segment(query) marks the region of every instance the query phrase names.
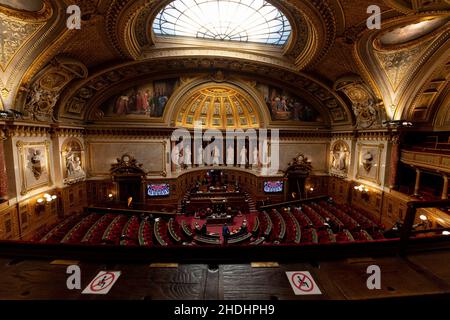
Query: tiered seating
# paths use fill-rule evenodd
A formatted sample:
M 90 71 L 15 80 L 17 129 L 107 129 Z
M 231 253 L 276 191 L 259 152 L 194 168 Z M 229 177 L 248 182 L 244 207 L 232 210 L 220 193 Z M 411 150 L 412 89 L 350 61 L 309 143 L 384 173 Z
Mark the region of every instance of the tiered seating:
M 193 232 L 191 228 L 186 222 L 184 219 L 181 223 L 181 227 L 184 233 L 188 239 L 192 239 L 193 235 Z
M 105 231 L 115 218 L 116 216 L 112 214 L 105 214 L 94 224 L 91 227 L 85 235 L 81 241 L 82 243 L 97 244 L 101 243 L 102 239 L 102 237 Z
M 145 219 L 143 220 L 142 220 L 140 225 L 139 227 L 139 231 L 138 235 L 139 243 L 140 246 L 145 246 L 147 247 L 152 245 L 153 241 L 152 239 L 153 229 L 149 221 Z
M 169 221 L 168 226 L 168 231 L 172 239 L 175 243 L 180 243 L 184 241 L 186 239 L 181 231 L 181 227 L 177 221 L 175 219 L 171 218 Z
M 269 238 L 272 241 L 280 241 L 280 242 L 284 239 L 286 231 L 286 224 L 283 218 L 280 213 L 276 210 L 272 210 L 269 215 L 273 223 L 273 228 Z
M 256 237 L 259 233 L 260 224 L 260 220 L 259 220 L 258 216 L 256 216 L 254 222 L 251 232 L 252 235 Z
M 77 244 L 81 242 L 86 233 L 97 220 L 101 218 L 101 216 L 102 215 L 93 213 L 86 217 L 74 226 L 64 237 L 61 241 L 61 243 L 73 244 Z
M 84 216 L 82 215 L 74 215 L 61 222 L 52 228 L 50 230 L 46 235 L 39 240 L 40 242 L 51 243 L 60 243 L 61 241 L 72 228 L 82 220 Z
M 120 243 L 121 245 L 130 246 L 138 245 L 139 243 L 138 237 L 140 224 L 139 219 L 137 216 L 133 215 L 128 221 L 125 225 L 122 230 L 122 235 L 121 237 L 122 239 Z
M 286 242 L 289 243 L 296 243 L 296 244 L 300 243 L 301 239 L 301 232 L 300 225 L 296 218 L 294 216 L 290 211 L 285 210 L 282 215 L 284 219 L 286 222 Z
M 307 228 L 309 229 L 303 229 L 301 235 L 301 243 L 304 244 L 317 244 L 319 241 L 318 235 L 316 229 L 312 228 Z
M 323 207 L 327 209 L 329 211 L 340 220 L 344 224 L 345 228 L 351 231 L 357 229 L 361 227 L 357 221 L 350 216 L 345 212 L 334 206 L 325 201 L 321 201 L 319 204 Z
M 311 203 L 311 207 L 314 208 L 312 209 L 322 216 L 325 220 L 331 227 L 333 231 L 338 232 L 344 229 L 344 224 L 335 216 L 332 213 L 322 206 L 321 206 L 316 203 Z
M 319 231 L 318 232 L 319 243 L 324 244 L 322 243 L 327 243 L 336 242 L 336 238 L 331 229 L 323 229 Z
M 120 241 L 120 240 L 124 226 L 128 221 L 129 220 L 127 216 L 125 215 L 119 215 L 114 219 L 105 231 L 102 238 L 102 242 L 109 244 L 119 245 Z
M 342 205 L 336 204 L 335 206 L 343 211 L 349 215 L 359 223 L 363 229 L 367 230 L 376 229 L 380 229 L 384 227 L 380 225 L 379 225 L 370 219 L 368 214 L 366 212 L 365 215 L 361 213 L 357 210 L 346 205 Z
M 295 207 L 291 209 L 294 216 L 297 220 L 302 228 L 311 228 L 313 227 L 313 223 L 312 222 L 307 215 L 302 212 L 300 208 Z
M 169 244 L 169 240 L 167 234 L 167 224 L 164 220 L 160 219 L 156 219 L 154 225 L 154 236 L 158 244 L 162 246 L 166 246 Z
M 369 233 L 365 230 L 360 230 L 358 231 L 353 231 L 352 234 L 355 240 L 358 241 L 372 241 L 373 239 Z
M 250 233 L 242 233 L 237 236 L 234 237 L 230 237 L 228 240 L 228 244 L 241 244 L 244 242 L 249 241 L 252 236 L 252 234 Z
M 336 242 L 349 242 L 354 241 L 354 239 L 351 233 L 346 229 L 336 234 L 335 235 Z
M 261 212 L 263 213 L 259 213 L 259 219 L 261 224 L 260 226 L 260 230 L 259 237 L 263 237 L 267 240 L 272 230 L 273 224 L 271 220 L 269 215 L 265 212 Z
M 196 235 L 194 239 L 195 239 L 196 242 L 209 245 L 221 245 L 220 238 L 215 238 L 208 236 L 200 235 Z
M 307 205 L 302 205 L 303 211 L 308 217 L 311 221 L 314 227 L 318 229 L 319 228 L 323 228 L 326 224 L 326 222 L 324 218 L 309 206 Z

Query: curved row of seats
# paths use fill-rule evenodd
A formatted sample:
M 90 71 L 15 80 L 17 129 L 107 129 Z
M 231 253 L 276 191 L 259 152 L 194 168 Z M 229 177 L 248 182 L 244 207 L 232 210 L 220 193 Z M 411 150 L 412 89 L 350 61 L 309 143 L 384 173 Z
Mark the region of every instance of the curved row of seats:
M 102 237 L 102 243 L 118 245 L 120 242 L 122 236 L 122 232 L 125 225 L 129 220 L 129 218 L 125 215 L 119 215 L 112 221 L 105 231 Z
M 242 228 L 239 232 L 231 234 L 228 239 L 228 244 L 248 244 L 252 245 L 285 244 L 307 244 L 362 241 L 368 241 L 384 239 L 382 226 L 373 221 L 363 213 L 353 208 L 336 204 L 330 201 L 321 201 L 306 204 L 296 207 L 260 212 L 249 220 L 248 228 Z M 168 221 L 160 218 L 155 220 L 134 215 L 92 214 L 73 216 L 52 227 L 39 241 L 48 243 L 124 245 L 125 246 L 162 246 L 188 244 L 221 244 L 220 235 L 203 235 L 200 229 L 193 230 L 185 219 L 172 218 Z

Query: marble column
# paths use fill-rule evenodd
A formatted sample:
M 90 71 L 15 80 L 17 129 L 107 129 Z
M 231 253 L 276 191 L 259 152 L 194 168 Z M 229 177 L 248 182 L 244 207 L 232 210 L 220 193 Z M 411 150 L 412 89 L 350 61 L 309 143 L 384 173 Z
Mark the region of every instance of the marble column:
M 414 191 L 414 196 L 418 196 L 419 194 L 420 185 L 421 171 L 418 169 L 416 169 L 416 177 Z
M 3 138 L 2 140 L 0 136 L 0 200 L 1 200 L 7 197 L 8 191 L 8 176 L 6 171 L 5 158 L 4 151 Z
M 390 168 L 389 187 L 392 189 L 396 187 L 397 185 L 397 181 L 398 169 L 400 152 L 399 143 L 399 138 L 400 137 L 396 136 L 392 139 L 391 151 Z
M 440 197 L 444 200 L 447 200 L 448 198 L 448 194 L 449 180 L 447 175 L 443 175 L 444 182 L 443 184 L 442 197 Z

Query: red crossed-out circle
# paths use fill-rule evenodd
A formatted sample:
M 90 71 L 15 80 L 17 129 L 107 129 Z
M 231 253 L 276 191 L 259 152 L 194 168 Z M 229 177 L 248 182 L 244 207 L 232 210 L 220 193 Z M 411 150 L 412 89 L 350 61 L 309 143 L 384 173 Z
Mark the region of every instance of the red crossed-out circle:
M 113 283 L 115 279 L 115 274 L 111 272 L 106 272 L 102 274 L 101 274 L 97 277 L 91 282 L 90 289 L 94 292 L 98 292 L 106 289 L 113 284 Z
M 314 283 L 312 279 L 307 275 L 303 273 L 299 272 L 297 272 L 292 275 L 291 279 L 295 287 L 300 290 L 304 292 L 309 292 L 313 290 L 314 288 Z M 306 283 L 308 280 L 311 285 L 308 289 L 304 289 L 302 285 Z M 296 280 L 296 277 L 299 276 L 300 276 L 300 282 L 297 286 Z

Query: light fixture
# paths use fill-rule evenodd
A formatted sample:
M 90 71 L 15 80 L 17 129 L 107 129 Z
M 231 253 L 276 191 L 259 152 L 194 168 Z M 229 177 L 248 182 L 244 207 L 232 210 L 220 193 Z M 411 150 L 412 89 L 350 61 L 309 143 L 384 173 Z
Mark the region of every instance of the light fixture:
M 312 188 L 311 186 L 310 191 L 313 192 L 314 190 L 313 186 Z
M 369 189 L 365 186 L 362 184 L 358 186 L 354 186 L 354 189 L 358 191 L 368 193 L 369 191 Z
M 426 215 L 421 215 L 419 216 L 420 220 L 425 221 L 429 220 L 428 219 Z
M 41 204 L 45 201 L 44 200 L 43 198 L 39 198 L 38 200 L 37 198 L 37 203 L 40 204 Z
M 395 128 L 404 127 L 412 127 L 413 125 L 413 123 L 409 121 L 403 120 L 385 120 L 387 121 L 383 121 L 383 125 L 387 126 L 388 127 L 397 127 Z
M 446 236 L 450 235 L 450 231 L 445 230 L 445 231 L 442 232 L 442 235 L 446 235 Z

